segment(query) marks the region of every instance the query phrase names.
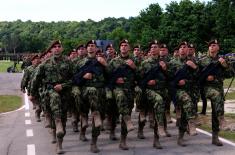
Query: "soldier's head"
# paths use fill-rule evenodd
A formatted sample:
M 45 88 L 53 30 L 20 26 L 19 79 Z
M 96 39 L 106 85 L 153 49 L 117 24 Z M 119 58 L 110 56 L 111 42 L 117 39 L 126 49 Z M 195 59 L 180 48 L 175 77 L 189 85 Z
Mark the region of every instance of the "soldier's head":
M 38 55 L 34 55 L 36 56 L 33 56 L 31 60 L 33 66 L 34 65 L 38 65 L 40 62 L 40 56 Z
M 78 45 L 76 49 L 77 53 L 79 57 L 85 57 L 87 54 L 86 46 L 83 44 L 79 45 Z
M 123 40 L 119 43 L 120 53 L 122 57 L 124 57 L 128 56 L 130 47 L 129 46 L 128 40 L 124 39 L 126 40 Z
M 180 58 L 186 58 L 188 53 L 188 44 L 185 40 L 184 42 L 181 42 L 178 47 L 179 51 L 179 54 Z
M 195 47 L 192 43 L 188 45 L 188 56 L 190 57 L 195 56 L 195 51 L 196 51 Z
M 106 52 L 107 56 L 111 56 L 115 55 L 115 51 L 112 44 L 108 44 L 106 47 Z
M 52 42 L 47 51 L 47 52 L 50 51 L 52 52 L 52 54 L 56 55 L 60 54 L 63 50 L 62 44 L 60 40 L 56 40 Z
M 208 44 L 209 51 L 209 55 L 217 55 L 220 49 L 220 48 L 218 40 L 214 39 L 216 40 L 211 40 Z
M 68 56 L 70 60 L 71 60 L 75 59 L 78 55 L 77 51 L 75 50 L 77 49 L 73 49 L 73 50 L 69 52 Z
M 140 45 L 135 45 L 133 49 L 133 53 L 135 57 L 137 57 L 141 56 L 141 52 Z
M 166 44 L 161 44 L 160 47 L 160 53 L 159 53 L 161 57 L 168 56 L 169 52 Z
M 173 56 L 176 58 L 180 57 L 179 56 L 179 50 L 177 46 L 175 49 L 174 47 Z
M 96 55 L 97 48 L 95 40 L 91 40 L 87 42 L 86 47 L 88 53 L 88 57 L 95 57 Z
M 151 42 L 150 41 L 149 46 L 150 52 L 152 56 L 159 56 L 160 48 L 159 42 L 156 40 L 155 40 Z

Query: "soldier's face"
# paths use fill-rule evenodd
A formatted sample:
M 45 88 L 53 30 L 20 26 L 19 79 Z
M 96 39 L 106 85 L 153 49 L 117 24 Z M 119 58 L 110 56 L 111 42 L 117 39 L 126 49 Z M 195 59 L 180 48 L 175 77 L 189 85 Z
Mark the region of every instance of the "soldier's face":
M 159 55 L 159 54 L 160 50 L 159 52 L 160 49 L 158 45 L 156 44 L 152 44 L 151 47 L 150 51 L 152 56 L 156 56 Z
M 128 54 L 129 46 L 127 43 L 122 43 L 120 46 L 120 51 L 122 56 L 126 56 Z
M 160 51 L 160 56 L 167 56 L 168 54 L 168 49 L 166 48 L 161 48 Z
M 81 48 L 77 50 L 78 56 L 83 56 L 87 54 L 87 52 L 86 48 L 81 47 Z
M 88 56 L 91 57 L 95 57 L 96 53 L 96 45 L 94 44 L 88 44 L 87 48 Z
M 110 46 L 107 50 L 107 54 L 110 55 L 114 55 L 114 49 L 111 47 Z
M 134 48 L 134 56 L 139 56 L 140 54 L 140 49 L 138 48 Z
M 193 56 L 195 52 L 195 49 L 193 48 L 188 48 L 188 54 L 189 56 Z
M 63 50 L 63 48 L 61 44 L 55 44 L 52 48 L 51 50 L 53 54 L 60 54 Z
M 78 56 L 77 52 L 72 52 L 69 56 L 70 59 L 73 59 L 77 57 Z
M 181 45 L 179 49 L 179 54 L 181 58 L 185 58 L 187 56 L 188 52 L 188 46 L 186 45 Z
M 209 53 L 212 54 L 217 54 L 219 50 L 219 45 L 217 44 L 211 44 L 209 47 Z

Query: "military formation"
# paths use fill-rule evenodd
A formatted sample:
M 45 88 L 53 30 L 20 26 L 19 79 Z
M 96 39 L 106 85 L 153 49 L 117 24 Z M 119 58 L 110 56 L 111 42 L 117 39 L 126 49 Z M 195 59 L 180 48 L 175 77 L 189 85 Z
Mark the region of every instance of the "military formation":
M 143 130 L 148 119 L 154 134 L 153 146 L 157 149 L 163 149 L 158 139 L 161 137 L 170 137 L 171 135 L 167 128 L 167 124 L 172 122 L 170 112 L 171 102 L 173 106 L 176 115 L 178 130 L 178 135 L 177 144 L 182 147 L 187 145 L 183 139 L 185 132 L 192 136 L 197 135 L 196 126 L 199 125 L 197 107 L 200 97 L 211 100 L 212 107 L 212 144 L 219 146 L 224 145 L 218 138 L 219 131 L 224 128 L 225 124 L 224 115 L 224 102 L 223 79 L 231 77 L 235 75 L 228 60 L 218 55 L 220 48 L 218 40 L 213 40 L 208 43 L 208 53 L 198 58 L 196 54 L 194 45 L 186 42 L 182 42 L 174 49 L 172 57 L 169 53 L 168 46 L 155 40 L 149 43 L 147 52 L 142 52 L 140 45 L 131 47 L 127 40 L 120 41 L 118 52 L 116 52 L 112 44 L 109 44 L 104 52 L 98 48 L 94 40 L 90 40 L 84 45 L 79 45 L 67 55 L 63 55 L 63 47 L 61 41 L 57 40 L 52 42 L 45 52 L 39 55 L 36 55 L 31 58 L 32 65 L 24 69 L 24 73 L 21 84 L 21 90 L 28 95 L 29 99 L 32 103 L 35 110 L 36 121 L 40 122 L 43 115 L 45 128 L 50 128 L 52 137 L 51 142 L 56 144 L 56 153 L 60 154 L 64 153 L 62 145 L 64 137 L 66 134 L 66 126 L 67 118 L 71 116 L 71 122 L 74 132 L 80 132 L 80 141 L 88 141 L 86 130 L 91 122 L 91 134 L 90 152 L 97 153 L 100 151 L 97 144 L 99 135 L 103 129 L 109 131 L 109 138 L 113 141 L 120 139 L 119 148 L 123 150 L 128 150 L 127 139 L 128 133 L 135 130 L 132 120 L 132 113 L 134 106 L 138 116 L 138 128 L 137 136 L 140 140 L 145 138 Z M 121 127 L 120 138 L 117 138 L 115 130 L 119 122 Z M 201 113 L 205 115 L 205 107 Z M 92 122 L 88 121 L 90 117 Z

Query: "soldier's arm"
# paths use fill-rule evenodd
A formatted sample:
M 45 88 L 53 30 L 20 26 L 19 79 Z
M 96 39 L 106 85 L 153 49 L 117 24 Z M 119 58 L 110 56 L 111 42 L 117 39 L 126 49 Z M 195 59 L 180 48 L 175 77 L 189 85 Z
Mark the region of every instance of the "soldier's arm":
M 28 69 L 25 69 L 23 77 L 21 81 L 21 90 L 24 94 L 25 93 L 25 89 L 27 86 L 29 77 L 29 73 Z
M 39 65 L 36 69 L 33 77 L 32 78 L 30 88 L 30 92 L 32 96 L 35 96 L 37 93 L 39 86 L 42 85 L 42 79 L 44 71 L 44 67 L 43 65 Z

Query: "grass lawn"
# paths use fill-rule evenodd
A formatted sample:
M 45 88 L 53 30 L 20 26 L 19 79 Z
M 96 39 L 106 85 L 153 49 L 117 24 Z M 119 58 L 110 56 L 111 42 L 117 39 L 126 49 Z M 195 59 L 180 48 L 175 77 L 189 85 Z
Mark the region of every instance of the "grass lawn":
M 224 88 L 228 88 L 229 85 L 232 79 L 233 78 L 228 78 L 230 79 L 225 79 L 224 82 Z M 231 86 L 231 88 L 235 88 L 235 78 Z
M 211 114 L 207 114 L 206 116 L 201 115 L 199 116 L 200 120 L 202 123 L 202 125 L 197 128 L 200 128 L 209 132 L 212 132 L 211 125 Z M 220 131 L 219 134 L 219 136 L 232 141 L 235 142 L 235 131 Z M 225 124 L 229 125 L 233 125 L 234 127 L 235 123 L 235 114 L 230 113 L 226 113 L 225 115 L 225 119 L 227 123 Z
M 232 93 L 228 93 L 226 96 L 226 101 L 227 99 L 234 100 L 235 100 L 235 92 L 230 92 Z M 234 87 L 233 86 L 233 88 L 234 88 Z
M 22 100 L 21 97 L 17 96 L 7 95 L 0 95 L 0 113 L 14 110 L 19 108 L 19 106 L 20 108 L 22 104 Z
M 7 72 L 7 68 L 11 66 L 13 66 L 14 62 L 12 61 L 0 61 L 0 72 Z M 17 63 L 17 68 L 19 71 L 20 73 L 21 71 L 21 63 L 19 63 L 18 65 Z

